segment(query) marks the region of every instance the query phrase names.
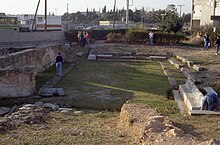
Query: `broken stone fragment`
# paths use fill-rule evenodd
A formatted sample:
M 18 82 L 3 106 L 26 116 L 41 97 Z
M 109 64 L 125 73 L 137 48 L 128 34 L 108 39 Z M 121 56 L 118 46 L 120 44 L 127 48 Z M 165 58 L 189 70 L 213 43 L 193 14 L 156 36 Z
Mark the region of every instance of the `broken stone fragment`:
M 45 108 L 49 108 L 53 111 L 57 111 L 59 108 L 59 106 L 55 104 L 49 103 L 44 103 L 42 107 Z
M 11 108 L 7 107 L 0 107 L 0 115 L 2 115 L 6 114 L 10 112 Z
M 44 87 L 40 89 L 39 94 L 42 96 L 46 97 L 55 96 L 55 95 L 58 96 L 64 96 L 65 94 L 63 88 L 54 88 Z

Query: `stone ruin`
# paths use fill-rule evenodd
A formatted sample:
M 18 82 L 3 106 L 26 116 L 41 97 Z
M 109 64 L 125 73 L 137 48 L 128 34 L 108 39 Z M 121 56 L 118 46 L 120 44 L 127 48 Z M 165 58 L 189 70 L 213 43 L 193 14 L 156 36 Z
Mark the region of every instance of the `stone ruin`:
M 54 59 L 59 51 L 64 57 L 65 61 L 69 62 L 73 62 L 75 60 L 74 58 L 74 54 L 73 50 L 71 50 L 69 45 L 53 44 L 55 45 L 47 45 L 36 48 L 27 49 L 5 55 L 0 56 L 0 98 L 7 97 L 25 97 L 33 95 L 35 92 L 35 77 L 38 72 L 41 72 L 55 64 Z

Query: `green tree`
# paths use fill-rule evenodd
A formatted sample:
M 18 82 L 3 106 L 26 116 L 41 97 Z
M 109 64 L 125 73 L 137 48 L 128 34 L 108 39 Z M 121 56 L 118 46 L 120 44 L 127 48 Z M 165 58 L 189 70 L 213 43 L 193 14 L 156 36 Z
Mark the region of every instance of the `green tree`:
M 179 17 L 177 11 L 175 7 L 175 5 L 168 5 L 165 13 L 163 16 L 163 20 L 160 24 L 160 26 L 161 30 L 162 30 L 169 33 L 173 32 L 176 33 L 182 29 L 183 25 L 183 19 Z

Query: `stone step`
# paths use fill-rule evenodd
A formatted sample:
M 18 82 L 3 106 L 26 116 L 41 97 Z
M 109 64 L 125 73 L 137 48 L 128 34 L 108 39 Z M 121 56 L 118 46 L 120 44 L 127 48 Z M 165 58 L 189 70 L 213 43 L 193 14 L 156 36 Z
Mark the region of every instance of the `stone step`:
M 182 96 L 181 96 L 179 91 L 177 90 L 173 90 L 172 93 L 173 91 L 174 98 L 176 101 L 179 108 L 181 114 L 183 115 L 188 113 L 187 110 L 187 108 L 183 100 Z
M 179 90 L 181 95 L 182 95 L 184 102 L 186 105 L 189 111 L 190 110 L 199 110 L 201 107 L 201 102 L 198 98 L 198 96 L 194 95 L 190 88 L 186 86 L 188 85 L 185 84 L 183 85 L 179 85 Z
M 191 115 L 220 115 L 220 111 L 216 111 L 204 110 L 190 110 L 189 113 Z
M 204 90 L 208 93 L 213 93 L 217 95 L 218 95 L 218 93 L 214 91 L 216 90 L 212 89 L 212 87 L 204 87 Z
M 96 61 L 100 61 L 111 62 L 133 62 L 142 63 L 146 63 L 150 61 L 145 60 L 141 60 L 127 59 L 99 59 Z
M 180 68 L 184 67 L 184 65 L 180 63 L 170 59 L 167 60 L 172 64 L 170 65 L 172 65 L 179 69 L 182 69 Z
M 168 58 L 164 56 L 150 56 L 149 55 L 150 59 L 155 60 L 166 60 Z

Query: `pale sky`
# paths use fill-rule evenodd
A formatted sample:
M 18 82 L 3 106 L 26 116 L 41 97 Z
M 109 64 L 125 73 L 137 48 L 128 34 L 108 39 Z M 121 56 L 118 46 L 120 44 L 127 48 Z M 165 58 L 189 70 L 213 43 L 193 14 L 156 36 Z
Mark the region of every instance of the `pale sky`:
M 67 2 L 68 4 L 68 12 L 70 13 L 74 13 L 78 11 L 86 11 L 87 7 L 90 10 L 94 8 L 98 11 L 100 7 L 101 11 L 105 4 L 107 8 L 107 10 L 113 9 L 114 0 L 47 0 L 48 8 L 47 6 L 48 12 L 53 13 L 59 15 L 63 15 L 66 11 L 67 13 Z M 165 9 L 168 4 L 183 5 L 182 10 L 182 14 L 183 12 L 187 13 L 191 13 L 191 6 L 192 0 L 129 0 L 130 2 L 130 9 L 135 9 L 135 8 L 139 9 L 143 6 L 146 10 L 150 11 L 154 8 L 155 10 L 160 9 Z M 38 0 L 0 0 L 0 12 L 2 12 L 8 14 L 34 14 L 37 6 Z M 118 7 L 118 9 L 126 8 L 126 4 L 127 0 L 116 0 L 116 7 Z M 44 6 L 45 0 L 41 0 L 40 5 L 38 12 L 38 14 L 44 14 Z M 180 11 L 180 7 L 176 7 L 178 8 L 178 12 Z

